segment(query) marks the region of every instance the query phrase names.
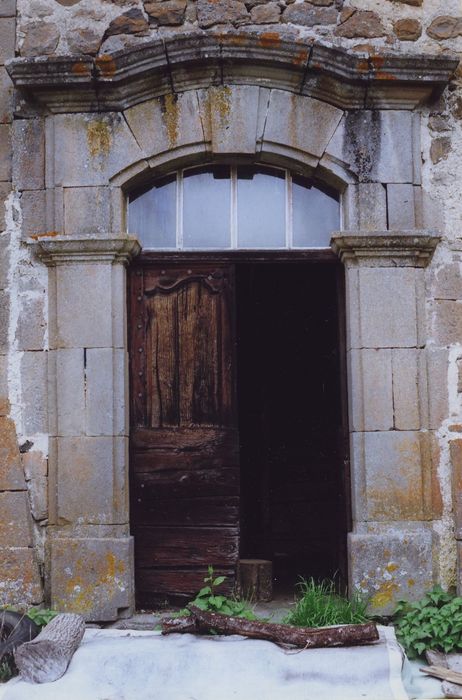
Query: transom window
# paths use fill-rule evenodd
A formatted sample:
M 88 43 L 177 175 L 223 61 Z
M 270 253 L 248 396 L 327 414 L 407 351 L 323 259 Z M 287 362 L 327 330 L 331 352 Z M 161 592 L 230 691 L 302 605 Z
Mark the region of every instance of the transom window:
M 307 178 L 292 174 L 288 171 L 270 167 L 215 165 L 182 170 L 158 180 L 151 187 L 130 194 L 128 210 L 128 231 L 137 235 L 144 250 L 302 249 L 328 248 L 332 231 L 338 230 L 340 222 L 339 196 L 335 191 L 320 186 Z

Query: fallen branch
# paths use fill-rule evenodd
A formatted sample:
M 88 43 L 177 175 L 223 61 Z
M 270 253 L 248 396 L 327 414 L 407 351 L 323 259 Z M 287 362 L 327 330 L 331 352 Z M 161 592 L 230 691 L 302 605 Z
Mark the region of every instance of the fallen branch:
M 251 638 L 267 640 L 280 644 L 285 644 L 303 648 L 346 646 L 358 645 L 377 641 L 379 637 L 377 629 L 374 623 L 325 627 L 321 628 L 308 628 L 294 627 L 287 625 L 248 620 L 229 616 L 218 613 L 203 611 L 194 606 L 190 607 L 191 616 L 187 618 L 167 618 L 162 621 L 162 634 L 169 634 L 177 632 L 207 634 L 212 630 L 224 635 L 232 635 L 237 634 Z M 181 619 L 185 620 L 184 624 L 178 623 Z
M 23 644 L 16 649 L 14 656 L 17 667 L 23 680 L 34 683 L 52 682 L 61 677 L 65 672 L 73 656 L 81 641 L 85 631 L 85 624 L 83 618 L 76 614 L 60 614 L 48 623 L 36 638 Z
M 451 669 L 440 666 L 431 666 L 427 667 L 421 668 L 419 670 L 424 673 L 433 677 L 435 677 L 441 680 L 446 681 L 460 685 L 462 685 L 462 673 L 451 670 Z

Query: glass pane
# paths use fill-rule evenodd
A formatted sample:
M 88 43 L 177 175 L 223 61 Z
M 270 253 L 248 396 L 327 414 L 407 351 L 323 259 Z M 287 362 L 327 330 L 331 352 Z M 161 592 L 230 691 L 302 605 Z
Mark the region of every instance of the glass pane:
M 293 177 L 292 190 L 293 212 L 293 246 L 306 248 L 317 247 L 329 247 L 332 232 L 339 229 L 340 219 L 339 201 L 336 197 L 314 187 L 308 188 L 305 179 Z
M 238 180 L 237 213 L 238 247 L 243 248 L 285 248 L 285 172 L 271 169 L 262 168 L 238 167 L 237 172 Z
M 184 248 L 190 248 L 213 249 L 230 247 L 230 216 L 231 196 L 230 173 L 229 167 L 215 166 L 206 168 L 185 171 L 184 175 L 183 214 L 183 242 Z
M 157 181 L 155 186 L 130 200 L 128 210 L 128 229 L 130 234 L 137 235 L 143 248 L 176 248 L 176 175 Z

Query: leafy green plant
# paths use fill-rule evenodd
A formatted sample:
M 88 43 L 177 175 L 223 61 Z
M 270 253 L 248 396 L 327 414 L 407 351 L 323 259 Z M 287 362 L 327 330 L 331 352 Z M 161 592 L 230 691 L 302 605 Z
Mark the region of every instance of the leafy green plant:
M 213 567 L 209 565 L 208 570 L 208 575 L 204 579 L 205 586 L 199 591 L 194 599 L 188 604 L 205 611 L 222 613 L 222 614 L 253 620 L 257 619 L 250 607 L 248 602 L 222 595 L 217 590 L 226 580 L 226 576 L 221 576 L 215 577 Z M 187 607 L 178 613 L 179 617 L 190 614 Z
M 456 597 L 437 586 L 428 593 L 419 601 L 411 603 L 404 601 L 399 601 L 392 618 L 395 626 L 397 638 L 404 647 L 409 658 L 415 658 L 423 655 L 426 650 L 438 650 L 446 653 L 462 650 L 462 597 Z
M 0 683 L 5 683 L 18 673 L 15 668 L 13 663 L 7 659 L 3 659 L 5 660 L 0 661 Z
M 282 621 L 286 624 L 308 627 L 320 627 L 332 625 L 363 623 L 369 619 L 366 609 L 368 602 L 355 593 L 350 600 L 337 593 L 334 581 L 327 581 L 317 582 L 312 578 L 301 580 L 297 585 L 297 598 L 293 608 Z
M 59 614 L 58 612 L 51 609 L 45 608 L 31 607 L 26 613 L 27 616 L 35 622 L 38 626 L 43 627 L 47 625 L 51 620 Z

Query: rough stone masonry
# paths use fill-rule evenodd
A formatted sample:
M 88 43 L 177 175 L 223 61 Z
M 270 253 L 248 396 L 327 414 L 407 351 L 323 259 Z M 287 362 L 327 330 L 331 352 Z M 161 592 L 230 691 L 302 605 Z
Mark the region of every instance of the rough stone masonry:
M 462 73 L 455 63 L 441 90 L 405 101 L 399 90 L 420 90 L 430 69 L 420 58 L 409 86 L 393 92 L 393 75 L 381 73 L 384 88 L 371 86 L 356 104 L 346 94 L 335 63 L 352 61 L 368 75 L 381 70 L 386 55 L 411 61 L 418 56 L 449 61 L 462 53 L 462 9 L 457 0 L 53 0 L 0 0 L 0 604 L 30 605 L 42 602 L 98 620 L 129 614 L 133 607 L 133 552 L 129 534 L 124 266 L 138 250 L 123 234 L 126 183 L 149 164 L 153 174 L 182 159 L 181 148 L 203 154 L 227 153 L 271 151 L 277 143 L 307 168 L 321 168 L 334 183 L 343 183 L 344 228 L 334 246 L 346 266 L 350 420 L 353 479 L 353 531 L 350 536 L 350 585 L 368 593 L 376 609 L 390 610 L 396 598 L 417 596 L 436 583 L 461 589 L 462 505 L 462 256 L 460 183 L 462 172 Z M 286 42 L 300 51 L 279 83 L 260 84 L 256 78 L 228 75 L 210 69 L 210 89 L 179 72 L 138 93 L 136 99 L 105 91 L 131 65 L 140 65 L 153 40 L 166 47 L 181 39 L 193 47 L 215 39 L 222 46 L 245 47 L 249 37 L 271 56 Z M 315 45 L 344 50 L 341 59 L 329 53 L 333 68 L 317 93 L 297 90 L 297 60 L 303 64 Z M 318 121 L 327 131 L 308 138 L 313 102 L 321 102 Z M 426 231 L 425 245 L 418 236 L 402 237 L 406 231 Z M 95 75 L 102 82 L 101 95 L 93 93 Z M 262 122 L 270 130 L 256 139 Z M 232 131 L 238 121 L 246 130 Z

